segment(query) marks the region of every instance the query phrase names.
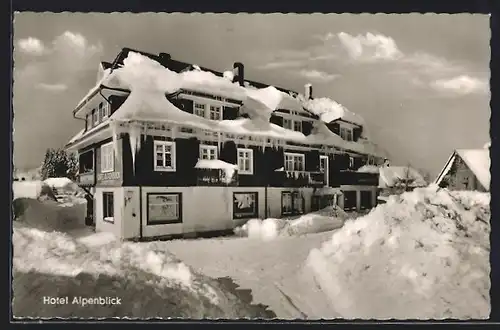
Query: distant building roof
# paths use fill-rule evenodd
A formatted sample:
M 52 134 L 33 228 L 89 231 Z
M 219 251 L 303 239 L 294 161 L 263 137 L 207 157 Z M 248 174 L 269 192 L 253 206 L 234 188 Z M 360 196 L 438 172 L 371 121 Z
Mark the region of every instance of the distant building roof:
M 457 156 L 463 160 L 467 166 L 473 173 L 484 188 L 489 192 L 491 176 L 490 171 L 490 164 L 489 143 L 482 149 L 459 149 L 455 150 L 448 160 L 437 178 L 436 178 L 435 182 L 438 186 L 443 179 L 450 170 Z
M 379 170 L 379 188 L 387 188 L 394 187 L 397 183 L 404 182 L 406 179 L 408 182 L 408 186 L 413 187 L 423 187 L 428 185 L 422 174 L 415 169 L 411 167 L 405 166 L 382 166 Z

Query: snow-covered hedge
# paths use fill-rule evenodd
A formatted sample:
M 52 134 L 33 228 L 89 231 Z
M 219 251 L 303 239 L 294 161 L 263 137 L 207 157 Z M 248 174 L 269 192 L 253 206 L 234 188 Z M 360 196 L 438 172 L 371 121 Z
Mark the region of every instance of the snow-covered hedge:
M 312 250 L 307 261 L 306 268 L 312 273 L 317 284 L 327 297 L 333 312 L 343 318 L 407 319 L 476 318 L 487 318 L 490 311 L 489 291 L 490 285 L 489 243 L 490 195 L 476 192 L 452 192 L 432 186 L 389 198 L 387 203 L 379 206 L 366 216 L 346 222 L 321 249 Z

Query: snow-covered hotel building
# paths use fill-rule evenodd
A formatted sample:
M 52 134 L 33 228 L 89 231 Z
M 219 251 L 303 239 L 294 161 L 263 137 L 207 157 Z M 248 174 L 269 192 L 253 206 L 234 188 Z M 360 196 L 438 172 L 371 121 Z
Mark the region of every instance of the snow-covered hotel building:
M 309 212 L 323 206 L 324 196 L 339 190 L 343 192 L 336 202 L 344 209 L 372 208 L 376 202 L 378 174 L 355 172 L 360 166 L 382 162 L 374 144 L 367 140 L 364 120 L 329 98 L 312 98 L 312 86 L 307 84 L 302 94 L 245 79 L 243 63 L 234 63 L 229 71 L 219 72 L 175 60 L 165 53 L 155 55 L 124 48 L 112 63 L 101 62 L 96 84 L 75 108 L 72 114 L 86 127 L 67 143 L 66 149 L 78 152 L 80 164 L 79 184 L 92 193 L 94 202 L 91 208 L 97 231 L 111 231 L 123 239 L 153 237 L 230 229 L 251 218 L 284 217 Z

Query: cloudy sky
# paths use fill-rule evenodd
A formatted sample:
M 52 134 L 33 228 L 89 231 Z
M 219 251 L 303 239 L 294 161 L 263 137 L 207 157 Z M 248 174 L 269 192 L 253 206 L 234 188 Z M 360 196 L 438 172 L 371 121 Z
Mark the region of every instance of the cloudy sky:
M 395 14 L 391 15 L 254 14 L 125 14 L 20 13 L 14 16 L 14 163 L 17 168 L 31 168 L 39 165 L 47 147 L 60 147 L 82 128 L 83 123 L 72 118 L 72 111 L 78 102 L 95 83 L 99 60 L 112 61 L 123 46 L 154 53 L 167 52 L 174 58 L 219 70 L 231 69 L 234 61 L 244 62 L 246 78 L 300 91 L 307 82 L 313 83 L 315 97 L 329 96 L 366 119 L 371 138 L 388 152 L 394 165 L 411 165 L 435 175 L 454 148 L 477 148 L 489 141 L 489 17 L 484 15 Z

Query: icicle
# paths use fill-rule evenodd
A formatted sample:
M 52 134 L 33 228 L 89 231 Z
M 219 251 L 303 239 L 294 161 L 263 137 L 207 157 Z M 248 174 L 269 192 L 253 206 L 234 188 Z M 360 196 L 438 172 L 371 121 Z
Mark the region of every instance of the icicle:
M 265 138 L 262 138 L 262 151 L 264 154 L 266 146 L 266 142 L 267 138 L 263 137 Z
M 141 127 L 137 124 L 131 124 L 129 127 L 129 141 L 131 149 L 132 159 L 132 167 L 135 174 L 135 158 L 136 154 L 140 151 L 141 145 Z
M 119 135 L 118 129 L 119 123 L 114 120 L 112 120 L 110 121 L 110 125 L 112 132 L 112 139 L 114 154 L 116 160 L 120 159 L 119 158 L 119 152 L 118 133 Z
M 172 125 L 171 128 L 171 135 L 172 141 L 176 141 L 175 140 L 177 136 L 177 127 L 176 125 Z
M 217 140 L 218 146 L 218 153 L 219 155 L 222 148 L 222 134 L 221 132 L 217 132 L 217 138 L 218 142 Z

